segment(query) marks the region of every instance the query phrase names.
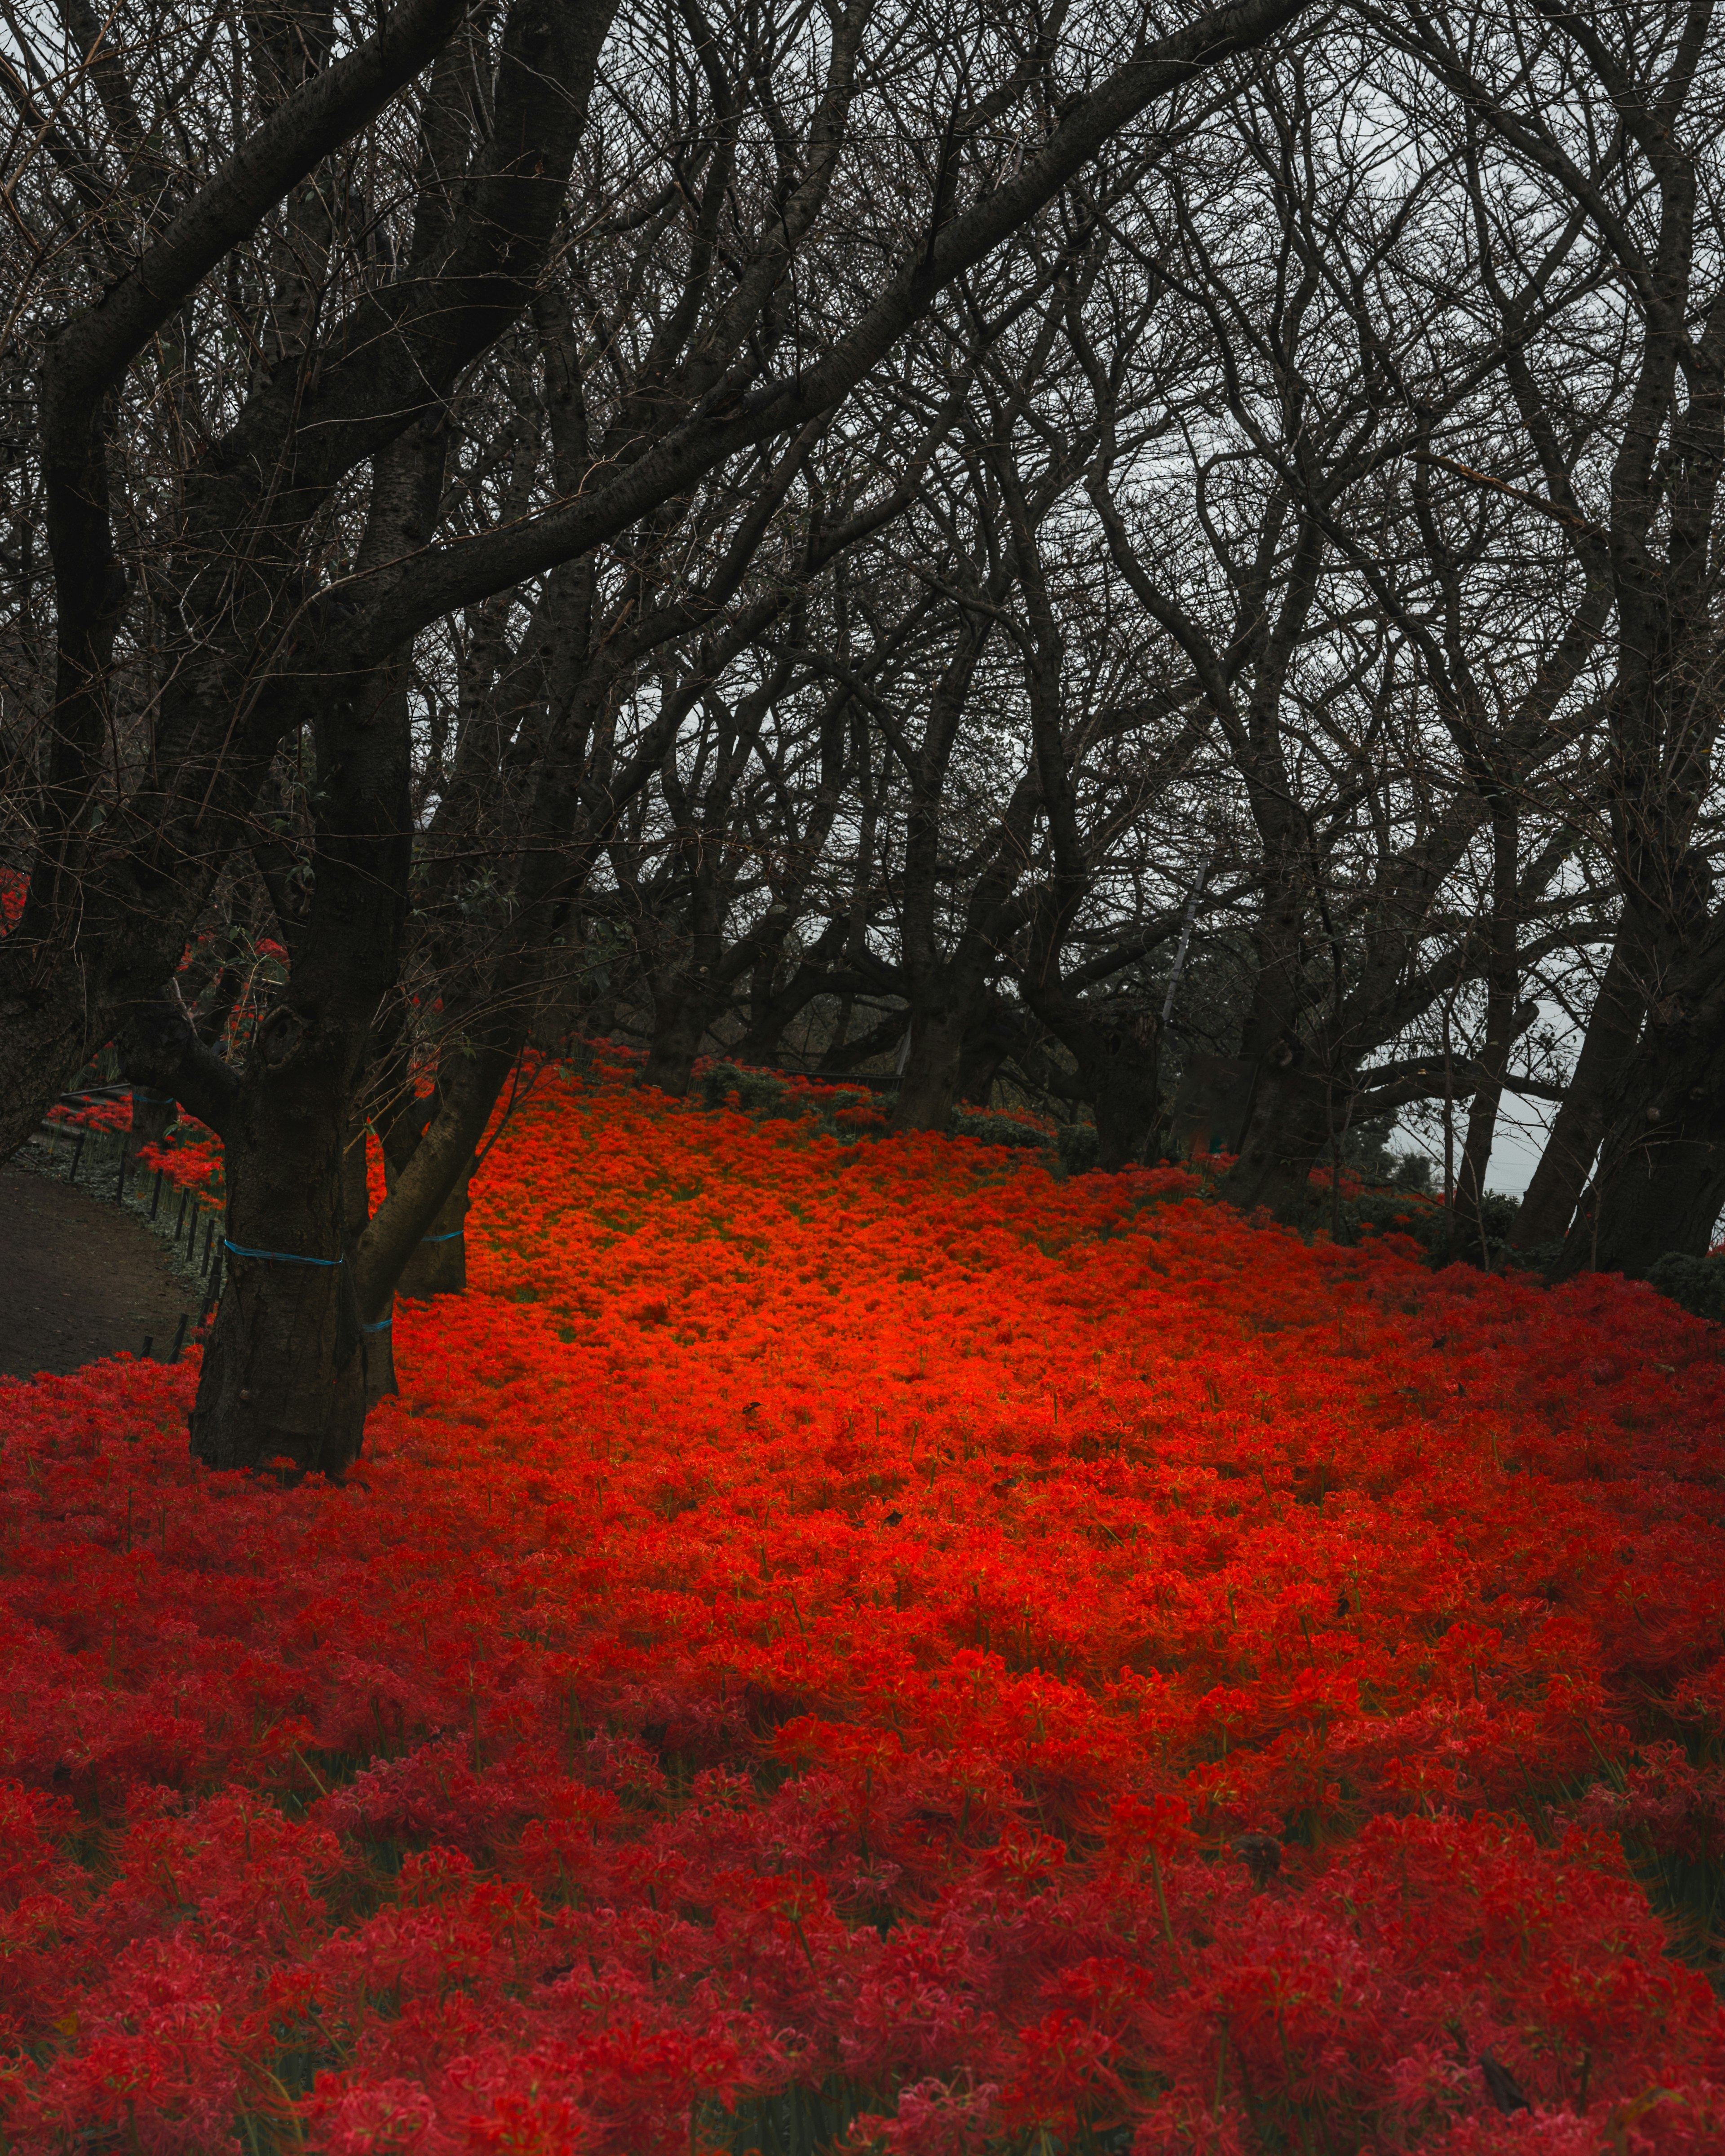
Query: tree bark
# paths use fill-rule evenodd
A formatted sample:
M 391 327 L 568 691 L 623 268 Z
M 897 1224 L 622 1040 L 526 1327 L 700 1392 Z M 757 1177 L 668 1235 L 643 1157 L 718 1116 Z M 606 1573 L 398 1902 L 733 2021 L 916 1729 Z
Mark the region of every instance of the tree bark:
M 829 968 L 839 959 L 853 930 L 850 919 L 840 916 L 830 921 L 787 978 L 778 978 L 773 948 L 765 952 L 751 998 L 751 1022 L 734 1054 L 741 1064 L 770 1064 L 777 1059 L 784 1032 L 813 1000 L 829 989 Z M 839 1016 L 828 1053 L 842 1052 L 854 996 L 847 992 L 841 998 Z
M 1619 1076 L 1590 1199 L 1570 1229 L 1562 1260 L 1564 1274 L 1592 1268 L 1641 1278 L 1667 1252 L 1703 1255 L 1725 1203 L 1725 923 L 1706 929 L 1692 916 L 1691 927 L 1701 941 L 1669 993 L 1652 999 L 1644 1037 Z M 1704 902 L 1698 890 L 1692 895 L 1697 909 Z
M 694 1065 L 708 1029 L 711 1003 L 683 966 L 677 965 L 654 983 L 655 1025 L 648 1057 L 638 1082 L 642 1089 L 655 1089 L 675 1099 L 687 1096 Z
M 1604 1142 L 1598 1174 L 1567 1239 L 1561 1270 L 1567 1275 L 1590 1269 L 1642 1279 L 1667 1252 L 1705 1255 L 1725 1200 L 1725 1041 L 1680 1043 L 1668 1037 L 1648 1041 L 1639 1059 L 1665 1077 L 1661 1099 L 1638 1116 L 1631 1110 L 1611 1127 Z
M 464 1050 L 448 1053 L 439 1068 L 436 1111 L 402 1165 L 387 1202 L 371 1219 L 352 1260 L 362 1317 L 375 1320 L 457 1183 L 473 1173 L 475 1152 L 500 1095 L 517 1062 L 533 1004 L 519 976 L 504 984 L 504 992 L 490 1011 L 474 1012 L 465 1029 L 475 1037 Z
M 1135 1029 L 1117 1031 L 1092 1069 L 1080 1068 L 1090 1086 L 1098 1142 L 1098 1168 L 1116 1172 L 1142 1163 L 1161 1124 L 1163 1106 L 1159 1076 L 1159 1029 L 1151 1017 Z
M 1568 1238 L 1562 1269 L 1567 1274 L 1589 1269 L 1644 1279 L 1661 1257 L 1671 1252 L 1703 1256 L 1711 1246 L 1712 1231 L 1725 1206 L 1725 1122 L 1715 1116 L 1702 1128 L 1696 1117 L 1684 1132 L 1630 1145 L 1603 1168 L 1589 1207 L 1586 1204 Z
M 1525 1250 L 1562 1242 L 1568 1235 L 1604 1133 L 1607 1101 L 1634 1049 L 1644 1008 L 1620 928 L 1600 983 L 1567 1093 L 1559 1106 L 1511 1234 L 1511 1247 Z
M 255 1055 L 224 1132 L 227 1281 L 204 1358 L 189 1428 L 193 1456 L 213 1469 L 254 1469 L 285 1455 L 300 1469 L 340 1479 L 360 1453 L 367 1399 L 359 1311 L 346 1257 L 347 1199 L 342 1157 L 352 1077 L 345 1027 L 308 1025 L 285 1005 L 260 1027 Z
M 957 1098 L 965 1045 L 974 1017 L 968 998 L 951 989 L 942 1001 L 912 1007 L 909 1053 L 888 1125 L 892 1132 L 945 1130 Z
M 393 1292 L 398 1296 L 418 1301 L 465 1292 L 467 1284 L 464 1223 L 470 1204 L 470 1185 L 477 1162 L 470 1162 L 439 1209 L 426 1234 L 404 1265 Z
M 171 1096 L 135 1086 L 131 1093 L 131 1122 L 124 1138 L 123 1151 L 127 1162 L 134 1161 L 145 1146 L 161 1144 L 178 1116 L 178 1102 Z
M 1332 1116 L 1343 1107 L 1301 1046 L 1285 1039 L 1262 1059 L 1239 1158 L 1219 1186 L 1219 1195 L 1246 1212 L 1266 1206 L 1286 1225 L 1305 1226 L 1316 1221 L 1318 1202 L 1309 1179 L 1331 1144 Z
M 956 1099 L 984 1107 L 991 1106 L 994 1082 L 1015 1045 L 1014 1030 L 1006 1017 L 991 1000 L 988 1000 L 968 1029 L 957 1071 Z
M 1037 922 L 1031 961 L 1023 978 L 1024 993 L 1036 1015 L 1073 1057 L 1077 1068 L 1076 1092 L 1091 1101 L 1097 1136 L 1097 1166 L 1111 1173 L 1139 1163 L 1163 1120 L 1160 1076 L 1161 1027 L 1154 1015 L 1146 1013 L 1127 1025 L 1093 1013 L 1061 978 L 1055 940 L 1065 922 L 1051 908 Z
M 357 1248 L 371 1216 L 366 1122 L 355 1107 L 350 1109 L 342 1163 L 344 1203 L 344 1251 Z M 361 1342 L 365 1368 L 365 1401 L 367 1410 L 383 1398 L 398 1393 L 393 1357 L 393 1296 L 377 1317 L 362 1323 Z

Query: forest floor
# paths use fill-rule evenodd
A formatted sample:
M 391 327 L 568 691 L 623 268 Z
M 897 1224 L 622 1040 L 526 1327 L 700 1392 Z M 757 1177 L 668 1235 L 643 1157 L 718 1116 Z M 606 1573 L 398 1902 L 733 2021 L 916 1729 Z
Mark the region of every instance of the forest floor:
M 198 1348 L 173 1367 L 126 1355 L 0 1392 L 0 2140 L 9 2156 L 102 2148 L 173 2156 L 1717 2156 L 1725 2118 L 1725 1333 L 1635 1281 L 1485 1275 L 1380 1229 L 1349 1248 L 1242 1219 L 1189 1167 L 1072 1176 L 973 1138 L 882 1135 L 880 1108 L 806 1083 L 701 1110 L 637 1090 L 631 1058 L 534 1071 L 472 1193 L 466 1293 L 395 1306 L 400 1396 L 379 1403 L 346 1483 L 206 1472 L 187 1454 Z M 220 1163 L 195 1133 L 138 1192 L 202 1264 L 218 1214 Z
M 182 1312 L 189 1326 L 198 1315 L 187 1289 L 172 1269 L 160 1240 L 131 1212 L 66 1181 L 64 1166 L 52 1173 L 27 1159 L 0 1166 L 0 1263 L 9 1291 L 0 1301 L 0 1374 L 26 1378 L 44 1371 L 61 1375 L 118 1353 L 138 1353 L 147 1337 L 158 1357 L 168 1354 Z

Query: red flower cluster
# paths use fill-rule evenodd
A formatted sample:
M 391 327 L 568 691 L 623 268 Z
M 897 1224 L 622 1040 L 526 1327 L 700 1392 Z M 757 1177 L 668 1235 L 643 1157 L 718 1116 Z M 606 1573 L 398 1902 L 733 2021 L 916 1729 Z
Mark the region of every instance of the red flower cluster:
M 1593 1279 L 1557 1291 L 1460 1270 L 1432 1276 L 1397 1241 L 1352 1252 L 1240 1221 L 1176 1169 L 1056 1181 L 1021 1154 L 928 1137 L 858 1142 L 546 1075 L 489 1154 L 469 1223 L 471 1293 L 396 1313 L 404 1397 L 377 1411 L 362 1471 L 340 1491 L 193 1473 L 182 1433 L 189 1373 L 127 1361 L 0 1391 L 0 1610 L 9 1681 L 0 1694 L 0 2129 L 17 2156 L 105 2144 L 154 2155 L 302 2146 L 341 2156 L 661 2156 L 725 2148 L 957 2156 L 967 2151 L 1702 2152 L 1725 2136 L 1725 2018 L 1705 1977 L 1702 1895 L 1724 1849 L 1718 1336 L 1642 1287 Z
M 223 1146 L 214 1132 L 193 1117 L 180 1116 L 164 1142 L 146 1143 L 139 1147 L 136 1157 L 146 1172 L 160 1172 L 170 1185 L 218 1204 L 223 1199 Z M 96 1098 L 73 1105 L 56 1103 L 46 1111 L 46 1120 L 74 1133 L 87 1132 L 113 1137 L 131 1131 L 134 1115 L 130 1098 Z
M 161 1172 L 177 1189 L 188 1190 L 218 1203 L 223 1202 L 223 1181 L 222 1143 L 207 1127 L 189 1117 L 181 1117 L 165 1143 L 148 1143 L 139 1148 L 138 1158 L 148 1170 Z
M 59 1103 L 52 1104 L 46 1111 L 46 1121 L 78 1129 L 113 1134 L 130 1130 L 131 1121 L 131 1106 L 129 1099 L 103 1099 L 84 1101 L 75 1106 Z

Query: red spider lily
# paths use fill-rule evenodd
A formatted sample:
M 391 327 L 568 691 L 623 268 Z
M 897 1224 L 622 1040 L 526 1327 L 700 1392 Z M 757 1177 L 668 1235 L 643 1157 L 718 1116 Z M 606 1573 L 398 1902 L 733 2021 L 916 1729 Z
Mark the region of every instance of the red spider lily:
M 182 1430 L 193 1371 L 125 1360 L 1 1390 L 0 1687 L 0 2118 L 18 2156 L 88 2141 L 190 2156 L 234 2147 L 636 2156 L 764 2145 L 935 2156 L 1038 2147 L 1194 2150 L 1702 2151 L 1718 2145 L 1725 2103 L 1725 2016 L 1671 1944 L 1706 1950 L 1704 1921 L 1652 1910 L 1643 1879 L 1716 1876 L 1725 1700 L 1715 1505 L 1725 1383 L 1712 1331 L 1640 1286 L 1592 1278 L 1558 1289 L 1424 1265 L 1399 1238 L 1347 1251 L 1240 1220 L 1183 1168 L 1054 1180 L 1035 1158 L 960 1139 L 838 1137 L 795 1122 L 696 1111 L 625 1089 L 603 1070 L 585 1083 L 542 1072 L 488 1156 L 468 1223 L 471 1292 L 397 1313 L 404 1397 L 377 1410 L 362 1471 L 342 1490 L 194 1473 Z

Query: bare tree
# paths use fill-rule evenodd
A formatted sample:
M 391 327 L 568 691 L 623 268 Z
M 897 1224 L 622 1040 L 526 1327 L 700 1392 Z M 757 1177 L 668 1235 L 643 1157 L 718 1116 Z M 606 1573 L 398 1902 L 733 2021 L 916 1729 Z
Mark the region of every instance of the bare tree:
M 710 24 L 696 8 L 639 8 L 610 42 L 614 8 L 518 4 L 467 17 L 445 0 L 408 0 L 367 38 L 313 10 L 218 19 L 176 83 L 157 78 L 135 25 L 64 16 L 56 44 L 15 30 L 20 308 L 12 330 L 42 357 L 35 429 L 53 567 L 57 675 L 43 702 L 25 913 L 0 948 L 0 1034 L 13 1143 L 64 1075 L 125 1021 L 135 1065 L 204 1112 L 228 1142 L 233 1270 L 193 1422 L 201 1457 L 234 1466 L 278 1451 L 337 1472 L 356 1448 L 364 1405 L 361 1327 L 459 1180 L 511 1055 L 507 1026 L 440 1075 L 438 1111 L 354 1253 L 341 1166 L 376 1014 L 398 975 L 410 873 L 413 640 L 447 617 L 516 590 L 543 629 L 542 663 L 579 665 L 586 562 L 631 531 L 663 566 L 671 530 L 702 487 L 821 426 L 948 285 L 1006 241 L 1145 108 L 1279 28 L 1299 0 L 1260 0 L 1122 39 L 1084 84 L 1068 80 L 1064 13 L 980 18 L 955 69 L 927 25 L 867 0 L 833 11 L 768 10 Z M 311 742 L 317 771 L 312 889 L 286 990 L 259 1028 L 243 1073 L 203 1055 L 151 998 L 250 825 L 282 743 Z M 515 513 L 472 521 L 473 490 L 449 461 L 465 399 L 509 372 L 504 346 L 536 305 L 540 344 L 562 382 Z M 873 141 L 926 142 L 931 99 L 948 116 L 925 162 L 882 201 L 868 165 Z M 859 275 L 833 279 L 837 320 L 807 320 L 808 280 L 845 227 Z M 1034 146 L 1004 158 L 1005 129 Z

